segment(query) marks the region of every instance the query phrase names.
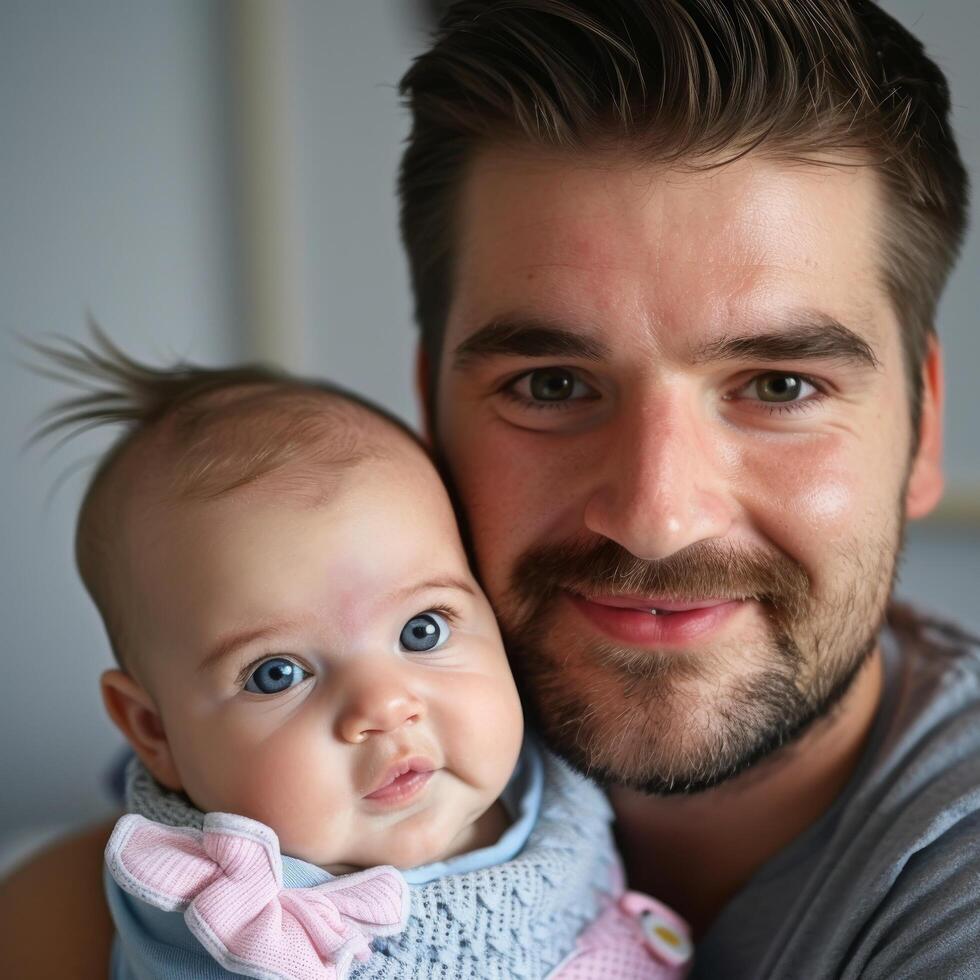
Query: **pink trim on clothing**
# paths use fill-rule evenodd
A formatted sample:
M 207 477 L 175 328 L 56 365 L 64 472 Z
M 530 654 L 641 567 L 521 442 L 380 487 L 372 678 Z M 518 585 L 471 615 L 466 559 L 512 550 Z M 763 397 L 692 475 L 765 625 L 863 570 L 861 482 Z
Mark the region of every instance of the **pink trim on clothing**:
M 365 961 L 371 957 L 371 937 L 395 934 L 404 928 L 409 914 L 410 891 L 402 875 L 392 867 L 382 866 L 342 877 L 313 888 L 283 888 L 281 859 L 277 835 L 268 827 L 247 818 L 230 814 L 208 813 L 202 831 L 169 827 L 136 815 L 125 815 L 116 825 L 105 852 L 109 871 L 122 889 L 153 906 L 168 911 L 182 911 L 189 930 L 221 965 L 230 971 L 263 980 L 343 980 L 354 960 Z

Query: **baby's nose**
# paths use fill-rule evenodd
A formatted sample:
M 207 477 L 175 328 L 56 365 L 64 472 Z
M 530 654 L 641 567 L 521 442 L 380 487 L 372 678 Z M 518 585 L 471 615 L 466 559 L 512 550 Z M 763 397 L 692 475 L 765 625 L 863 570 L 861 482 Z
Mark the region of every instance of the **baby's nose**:
M 424 707 L 420 698 L 397 676 L 380 675 L 376 673 L 352 684 L 344 705 L 337 718 L 338 735 L 341 740 L 354 744 L 364 742 L 369 736 L 394 732 L 404 726 L 414 724 L 420 720 L 424 713 Z

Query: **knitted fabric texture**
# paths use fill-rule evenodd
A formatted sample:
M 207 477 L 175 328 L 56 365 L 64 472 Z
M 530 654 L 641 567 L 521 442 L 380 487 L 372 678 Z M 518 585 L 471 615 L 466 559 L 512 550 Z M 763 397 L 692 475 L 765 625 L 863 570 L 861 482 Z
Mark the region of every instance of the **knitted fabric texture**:
M 357 980 L 372 978 L 434 980 L 503 980 L 545 977 L 575 950 L 577 937 L 612 901 L 618 880 L 618 862 L 610 833 L 611 809 L 600 791 L 549 754 L 545 760 L 545 787 L 540 816 L 523 851 L 510 861 L 465 874 L 451 875 L 412 888 L 410 915 L 404 932 L 374 940 L 375 953 L 367 963 L 356 965 L 348 976 Z M 204 816 L 182 796 L 162 789 L 135 759 L 127 774 L 127 800 L 130 810 L 167 826 L 203 828 Z M 285 884 L 311 886 L 330 879 L 329 875 L 293 858 L 282 858 Z M 221 977 L 220 969 L 212 960 L 199 976 Z M 139 917 L 144 929 L 155 920 L 144 914 Z M 124 942 L 124 948 L 136 950 L 140 944 Z M 171 922 L 161 932 L 175 928 Z M 159 915 L 178 915 L 150 910 Z
M 181 911 L 189 931 L 229 971 L 276 980 L 342 980 L 354 959 L 366 962 L 373 954 L 370 943 L 374 936 L 396 934 L 405 927 L 410 903 L 410 890 L 401 873 L 391 867 L 379 867 L 341 876 L 313 888 L 284 888 L 278 837 L 270 827 L 236 814 L 208 813 L 202 830 L 168 827 L 135 814 L 125 815 L 117 824 L 106 849 L 106 865 L 115 882 L 128 893 L 162 911 Z

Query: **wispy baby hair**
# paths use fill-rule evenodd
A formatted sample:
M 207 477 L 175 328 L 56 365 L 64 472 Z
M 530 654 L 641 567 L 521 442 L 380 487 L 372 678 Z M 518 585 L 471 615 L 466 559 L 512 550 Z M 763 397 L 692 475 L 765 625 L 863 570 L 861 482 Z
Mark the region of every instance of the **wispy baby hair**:
M 181 360 L 167 367 L 151 367 L 123 353 L 96 324 L 90 322 L 91 344 L 65 338 L 51 343 L 29 343 L 41 361 L 36 370 L 82 391 L 54 405 L 40 420 L 34 439 L 60 434 L 67 440 L 95 427 L 116 426 L 122 431 L 98 463 L 83 498 L 76 529 L 75 554 L 81 578 L 101 614 L 116 658 L 122 665 L 127 642 L 119 580 L 127 560 L 123 541 L 133 498 L 142 496 L 158 503 L 213 500 L 248 488 L 283 494 L 313 507 L 327 498 L 340 472 L 364 460 L 385 455 L 392 427 L 415 444 L 418 440 L 402 423 L 383 410 L 330 383 L 303 379 L 261 364 L 208 369 Z

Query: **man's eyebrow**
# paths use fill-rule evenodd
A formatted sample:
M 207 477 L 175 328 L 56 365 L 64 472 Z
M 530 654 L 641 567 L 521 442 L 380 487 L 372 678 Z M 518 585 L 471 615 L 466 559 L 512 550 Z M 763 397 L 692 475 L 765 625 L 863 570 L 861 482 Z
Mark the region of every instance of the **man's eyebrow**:
M 227 657 L 241 648 L 261 640 L 285 633 L 294 626 L 289 623 L 277 623 L 261 627 L 228 634 L 217 642 L 208 653 L 197 669 L 202 672 Z
M 832 317 L 820 315 L 805 318 L 787 327 L 774 331 L 741 335 L 727 335 L 698 346 L 692 352 L 692 361 L 696 364 L 721 360 L 740 360 L 773 361 L 811 359 L 823 359 L 850 362 L 877 369 L 880 363 L 871 345 L 855 332 Z
M 453 368 L 458 369 L 468 367 L 476 362 L 497 356 L 548 357 L 566 357 L 590 360 L 601 360 L 609 355 L 610 348 L 601 341 L 555 322 L 540 318 L 508 316 L 494 319 L 476 331 L 460 343 L 453 352 Z
M 476 594 L 473 586 L 462 579 L 451 576 L 441 576 L 404 587 L 388 594 L 384 597 L 386 601 L 395 602 L 401 602 L 423 593 L 437 590 L 450 591 L 462 591 L 472 596 Z

